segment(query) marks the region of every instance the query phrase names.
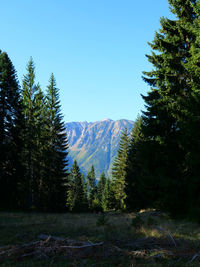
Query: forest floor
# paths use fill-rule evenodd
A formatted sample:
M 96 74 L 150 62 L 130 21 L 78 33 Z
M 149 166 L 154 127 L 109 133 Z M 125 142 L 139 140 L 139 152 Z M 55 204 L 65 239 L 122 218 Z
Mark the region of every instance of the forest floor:
M 72 214 L 68 213 L 62 214 L 26 213 L 12 213 L 0 212 L 0 266 L 13 266 L 42 267 L 78 266 L 82 267 L 91 266 L 106 266 L 104 267 L 119 266 L 123 267 L 130 266 L 200 266 L 200 225 L 185 221 L 175 221 L 170 219 L 167 215 L 154 211 L 145 211 L 138 214 L 130 213 L 109 213 L 105 215 L 84 213 L 80 214 Z

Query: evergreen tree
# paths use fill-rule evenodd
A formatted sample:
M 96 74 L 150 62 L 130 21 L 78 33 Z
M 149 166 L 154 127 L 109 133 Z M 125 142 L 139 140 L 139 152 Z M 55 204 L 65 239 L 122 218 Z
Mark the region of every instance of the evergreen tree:
M 38 189 L 39 181 L 40 177 L 38 177 L 38 164 L 40 159 L 38 157 L 38 147 L 37 145 L 39 141 L 38 138 L 38 132 L 40 132 L 40 126 L 37 122 L 40 111 L 40 106 L 37 104 L 39 96 L 41 93 L 39 86 L 35 84 L 35 69 L 34 64 L 32 58 L 31 58 L 27 66 L 27 74 L 24 76 L 22 93 L 23 101 L 23 111 L 25 119 L 25 127 L 23 132 L 24 146 L 23 154 L 25 169 L 26 169 L 25 176 L 25 181 L 23 185 L 24 187 L 24 199 L 25 201 L 24 206 L 29 209 L 30 208 L 36 208 L 37 203 L 38 199 Z
M 134 124 L 131 134 L 130 144 L 129 149 L 127 155 L 127 164 L 125 180 L 125 190 L 127 197 L 125 201 L 126 202 L 126 206 L 128 210 L 138 210 L 146 207 L 146 200 L 147 198 L 149 203 L 149 200 L 143 192 L 145 192 L 144 185 L 142 182 L 143 161 L 141 157 L 141 151 L 142 143 L 144 143 L 144 137 L 142 131 L 142 124 L 143 122 L 141 116 L 138 116 Z
M 69 177 L 68 187 L 67 200 L 67 207 L 68 207 L 70 211 L 77 212 L 85 211 L 87 209 L 87 205 L 86 201 L 87 197 L 85 193 L 84 187 L 83 178 L 76 160 L 75 160 L 71 169 L 71 171 Z
M 82 181 L 84 194 L 82 195 L 84 196 L 83 200 L 84 206 L 83 204 L 84 208 L 84 211 L 87 211 L 89 209 L 88 196 L 88 189 L 86 180 L 84 174 L 81 174 Z
M 44 187 L 46 192 L 46 197 L 47 209 L 54 211 L 62 210 L 65 208 L 66 196 L 67 169 L 68 162 L 67 159 L 67 150 L 68 146 L 64 123 L 60 108 L 59 91 L 56 87 L 56 82 L 53 73 L 50 78 L 49 86 L 47 88 L 46 104 L 47 112 L 47 128 L 48 126 L 47 139 L 48 141 L 46 153 L 47 154 L 46 161 L 46 171 L 47 171 L 44 183 Z
M 102 200 L 103 194 L 105 187 L 106 181 L 106 177 L 104 172 L 102 172 L 97 185 L 97 196 L 98 204 L 100 208 L 101 210 L 102 208 Z
M 200 45 L 200 19 L 199 15 L 200 2 L 197 0 L 169 0 L 171 11 L 176 15 L 176 19 L 172 20 L 165 18 L 161 18 L 161 29 L 156 33 L 153 41 L 150 45 L 154 52 L 148 56 L 148 60 L 154 67 L 151 72 L 144 72 L 144 80 L 151 86 L 151 90 L 147 96 L 143 96 L 147 109 L 143 114 L 144 126 L 142 130 L 146 139 L 143 156 L 143 163 L 145 175 L 143 180 L 149 183 L 149 187 L 155 195 L 154 199 L 154 203 L 158 206 L 167 210 L 174 214 L 183 214 L 191 208 L 190 203 L 197 203 L 199 198 L 197 192 L 200 188 L 199 175 L 199 157 L 200 145 L 198 141 L 200 136 L 199 124 L 200 96 L 199 86 L 200 82 L 199 61 L 200 55 L 199 51 Z M 195 192 L 191 192 L 192 186 L 195 182 Z
M 96 185 L 95 172 L 93 164 L 91 168 L 91 169 L 88 173 L 86 179 L 87 179 L 88 189 L 88 197 L 89 207 L 92 211 L 95 208 L 96 204 L 95 205 L 96 201 L 97 189 Z
M 0 208 L 15 208 L 19 206 L 19 191 L 18 191 L 21 180 L 23 176 L 23 167 L 21 164 L 21 143 L 22 145 L 21 134 L 20 136 L 23 121 L 21 101 L 20 96 L 20 91 L 14 67 L 6 52 L 0 52 Z
M 125 181 L 127 165 L 127 155 L 129 147 L 129 139 L 127 130 L 126 128 L 122 135 L 120 141 L 118 153 L 113 165 L 112 176 L 113 176 L 114 188 L 116 203 L 116 209 L 121 210 L 125 210 L 126 207 L 125 202 L 126 197 L 125 188 Z
M 116 204 L 115 196 L 113 188 L 113 181 L 108 178 L 107 177 L 105 187 L 103 192 L 102 199 L 102 205 L 103 211 L 108 211 L 114 209 Z
M 44 190 L 46 177 L 50 175 L 49 174 L 47 170 L 48 166 L 47 165 L 48 156 L 47 152 L 48 148 L 48 129 L 47 125 L 48 117 L 45 97 L 39 85 L 38 86 L 38 92 L 35 97 L 35 104 L 34 102 L 35 108 L 34 123 L 35 127 L 37 130 L 35 134 L 35 153 L 34 172 L 37 177 L 37 183 L 34 185 L 36 186 L 35 190 L 37 193 L 37 197 L 35 200 L 35 205 L 37 209 L 42 210 L 49 210 L 45 204 L 44 205 L 45 198 L 47 195 L 48 190 L 45 187 L 45 192 Z

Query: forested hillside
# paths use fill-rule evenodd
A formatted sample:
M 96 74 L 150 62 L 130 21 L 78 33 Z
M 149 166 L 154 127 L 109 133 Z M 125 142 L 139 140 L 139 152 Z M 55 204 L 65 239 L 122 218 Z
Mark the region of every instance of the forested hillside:
M 90 169 L 93 164 L 96 172 L 96 176 L 99 177 L 102 172 L 111 177 L 113 162 L 118 152 L 120 138 L 123 131 L 127 128 L 129 134 L 133 126 L 133 121 L 127 120 L 121 120 L 115 121 L 108 119 L 95 122 L 70 122 L 65 124 L 68 139 L 69 147 L 69 167 L 71 167 L 73 159 L 76 159 L 79 165 L 82 172 L 87 173 Z

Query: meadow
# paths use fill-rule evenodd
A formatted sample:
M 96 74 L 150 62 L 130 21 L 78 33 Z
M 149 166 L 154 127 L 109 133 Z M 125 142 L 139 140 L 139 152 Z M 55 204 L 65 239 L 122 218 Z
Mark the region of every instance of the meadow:
M 160 212 L 152 211 L 145 211 L 138 213 L 119 213 L 93 214 L 89 213 L 75 214 L 70 213 L 58 214 L 7 212 L 0 212 L 0 265 L 3 266 L 72 266 L 133 266 L 200 266 L 200 256 L 199 252 L 200 242 L 200 225 L 186 221 L 176 220 L 170 219 L 167 215 Z

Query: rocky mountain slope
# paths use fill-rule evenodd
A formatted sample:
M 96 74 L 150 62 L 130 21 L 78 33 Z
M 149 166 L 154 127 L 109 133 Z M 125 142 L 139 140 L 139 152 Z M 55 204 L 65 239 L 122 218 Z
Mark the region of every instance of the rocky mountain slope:
M 111 175 L 112 165 L 115 157 L 116 157 L 119 145 L 121 135 L 126 127 L 130 133 L 133 126 L 133 121 L 127 120 L 120 120 L 114 121 L 109 119 L 105 119 L 100 121 L 94 122 L 74 122 L 66 123 L 66 130 L 68 138 L 69 148 L 69 167 L 71 167 L 73 160 L 76 159 L 82 171 L 86 174 L 90 169 L 92 164 L 94 166 L 97 178 L 103 170 L 107 175 Z

